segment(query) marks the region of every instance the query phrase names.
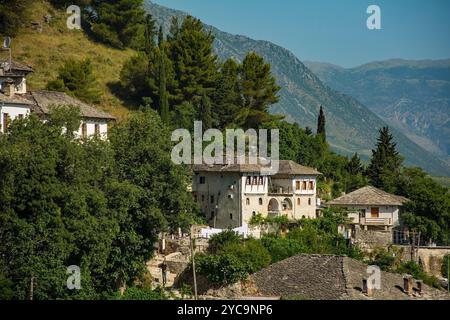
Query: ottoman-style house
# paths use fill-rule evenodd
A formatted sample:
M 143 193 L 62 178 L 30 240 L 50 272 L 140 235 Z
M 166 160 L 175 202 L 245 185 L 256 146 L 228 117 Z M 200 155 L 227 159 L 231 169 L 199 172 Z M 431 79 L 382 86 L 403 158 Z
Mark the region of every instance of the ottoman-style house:
M 378 230 L 389 231 L 398 226 L 402 207 L 409 199 L 391 194 L 371 186 L 367 186 L 330 201 L 325 204 L 328 206 L 333 206 L 343 208 L 347 211 L 352 224 L 359 227 L 364 230 Z
M 292 161 L 279 161 L 279 172 L 273 175 L 264 172 L 260 164 L 195 165 L 192 191 L 195 199 L 200 205 L 202 211 L 211 227 L 222 229 L 227 228 L 237 228 L 248 224 L 252 217 L 261 214 L 263 217 L 285 215 L 290 219 L 315 218 L 318 200 L 317 195 L 317 176 L 321 174 L 314 169 L 300 165 Z
M 96 135 L 106 140 L 108 131 L 108 123 L 115 120 L 115 117 L 66 94 L 67 93 L 39 90 L 41 91 L 28 91 L 26 78 L 28 74 L 33 71 L 31 67 L 12 61 L 4 61 L 0 60 L 0 133 L 6 133 L 11 122 L 18 118 L 26 117 L 31 113 L 35 113 L 44 121 L 52 108 L 56 106 L 67 106 L 78 107 L 81 113 L 82 119 L 79 130 L 75 133 L 78 138 L 86 138 Z

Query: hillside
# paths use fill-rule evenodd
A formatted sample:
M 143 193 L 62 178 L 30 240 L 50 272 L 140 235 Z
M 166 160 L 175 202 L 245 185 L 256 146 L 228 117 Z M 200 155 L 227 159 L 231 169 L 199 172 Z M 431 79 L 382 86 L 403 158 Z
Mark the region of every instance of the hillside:
M 403 133 L 416 143 L 428 151 L 450 161 L 450 60 L 433 61 L 429 60 L 415 61 L 397 59 L 371 63 L 354 68 L 346 69 L 331 64 L 315 62 L 306 62 L 307 66 L 323 81 L 332 88 L 346 93 L 356 98 L 366 105 L 380 117 Z
M 333 148 L 340 153 L 348 155 L 357 151 L 367 160 L 378 135 L 377 129 L 385 124 L 381 119 L 363 105 L 349 96 L 340 93 L 328 87 L 298 59 L 288 50 L 267 41 L 258 41 L 245 37 L 228 34 L 213 27 L 209 27 L 216 36 L 215 47 L 217 53 L 222 59 L 233 57 L 241 60 L 248 51 L 256 51 L 272 64 L 273 71 L 282 87 L 280 102 L 272 107 L 272 112 L 284 114 L 289 122 L 297 121 L 300 125 L 315 128 L 319 106 L 323 105 L 326 109 L 328 138 Z M 29 78 L 30 89 L 40 89 L 45 87 L 47 81 L 55 77 L 58 69 L 67 58 L 83 59 L 88 57 L 92 60 L 98 80 L 97 86 L 103 93 L 102 102 L 98 107 L 121 118 L 125 116 L 129 111 L 124 102 L 114 94 L 114 85 L 118 80 L 122 64 L 135 53 L 131 50 L 117 50 L 92 41 L 82 31 L 71 31 L 66 28 L 66 13 L 56 10 L 45 1 L 33 1 L 31 21 L 43 27 L 41 32 L 31 25 L 23 30 L 13 41 L 13 54 L 15 59 L 33 66 L 35 71 Z M 407 159 L 407 164 L 422 167 L 432 174 L 442 176 L 450 176 L 450 167 L 411 141 L 398 131 L 394 131 L 401 152 Z M 170 22 L 170 17 L 174 15 L 181 17 L 187 15 L 182 12 L 162 7 L 146 1 L 147 8 L 167 32 Z M 48 24 L 44 18 L 46 14 L 51 14 L 51 20 Z
M 289 51 L 268 41 L 257 41 L 244 36 L 230 34 L 219 30 L 211 26 L 207 26 L 216 37 L 215 46 L 216 53 L 223 59 L 231 57 L 241 60 L 248 51 L 255 51 L 271 63 L 273 71 L 282 89 L 280 102 L 272 107 L 272 112 L 284 114 L 288 121 L 297 122 L 302 126 L 316 127 L 316 121 L 320 105 L 324 106 L 327 119 L 327 131 L 328 139 L 334 150 L 347 155 L 358 151 L 366 160 L 371 154 L 371 149 L 375 143 L 378 134 L 377 129 L 387 124 L 362 104 L 348 95 L 342 94 L 328 87 L 296 57 Z M 394 134 L 398 143 L 399 150 L 405 156 L 407 165 L 419 166 L 436 175 L 450 175 L 450 166 L 429 153 L 398 131 L 394 130 Z M 182 19 L 187 13 L 163 7 L 146 0 L 146 8 L 163 27 L 165 31 L 169 30 L 171 16 L 176 16 Z
M 28 78 L 28 85 L 31 90 L 45 88 L 47 81 L 55 78 L 60 67 L 66 59 L 71 58 L 78 60 L 90 58 L 94 66 L 95 74 L 98 80 L 97 86 L 103 94 L 100 108 L 120 118 L 126 115 L 128 109 L 124 107 L 124 103 L 113 94 L 110 85 L 117 81 L 124 62 L 135 53 L 131 50 L 119 50 L 110 48 L 92 41 L 81 31 L 69 30 L 66 26 L 67 15 L 63 12 L 54 9 L 48 2 L 40 0 L 33 2 L 30 12 L 32 11 L 31 22 L 39 24 L 42 28 L 41 32 L 31 25 L 21 30 L 20 35 L 12 40 L 13 59 L 31 65 L 35 70 Z M 51 15 L 50 23 L 46 23 L 44 17 L 47 13 Z

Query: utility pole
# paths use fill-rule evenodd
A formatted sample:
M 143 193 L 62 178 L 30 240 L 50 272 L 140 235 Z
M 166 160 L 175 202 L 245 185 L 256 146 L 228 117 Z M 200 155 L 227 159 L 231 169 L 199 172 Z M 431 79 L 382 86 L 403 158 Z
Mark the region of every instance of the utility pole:
M 415 233 L 413 230 L 412 234 L 411 249 L 411 261 L 415 261 L 414 253 L 415 251 Z
M 193 232 L 193 228 L 191 225 L 190 232 L 190 246 L 191 252 L 192 266 L 193 272 L 194 290 L 194 296 L 195 300 L 198 300 L 197 289 L 196 275 L 195 258 L 195 254 L 193 242 L 193 238 L 192 236 Z

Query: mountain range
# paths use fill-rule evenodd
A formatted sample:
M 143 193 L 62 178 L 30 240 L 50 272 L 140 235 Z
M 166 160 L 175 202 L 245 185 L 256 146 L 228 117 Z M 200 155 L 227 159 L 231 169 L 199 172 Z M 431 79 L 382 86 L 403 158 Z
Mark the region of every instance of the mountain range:
M 370 63 L 358 67 L 347 69 L 332 64 L 306 61 L 305 64 L 325 83 L 334 89 L 348 94 L 356 98 L 389 124 L 398 129 L 416 143 L 428 151 L 450 162 L 450 60 L 432 60 L 414 61 L 397 59 Z
M 234 35 L 220 30 L 212 26 L 205 25 L 206 29 L 211 31 L 215 37 L 214 45 L 216 54 L 222 59 L 233 58 L 241 62 L 249 51 L 253 51 L 264 57 L 272 66 L 272 71 L 281 87 L 280 94 L 280 101 L 271 108 L 271 112 L 284 115 L 289 122 L 296 122 L 303 127 L 316 128 L 317 117 L 321 105 L 324 107 L 327 121 L 327 138 L 333 150 L 341 154 L 348 155 L 358 152 L 364 160 L 368 160 L 378 137 L 378 129 L 389 124 L 363 104 L 350 95 L 336 90 L 325 83 L 315 74 L 290 51 L 269 41 L 256 40 L 240 35 Z M 450 176 L 450 165 L 434 154 L 426 150 L 414 142 L 399 130 L 394 127 L 392 131 L 397 142 L 400 153 L 405 157 L 407 165 L 422 167 L 432 175 L 443 176 Z M 158 25 L 162 25 L 164 32 L 168 32 L 172 15 L 182 20 L 188 13 L 164 7 L 146 0 L 145 7 L 148 13 L 152 14 Z

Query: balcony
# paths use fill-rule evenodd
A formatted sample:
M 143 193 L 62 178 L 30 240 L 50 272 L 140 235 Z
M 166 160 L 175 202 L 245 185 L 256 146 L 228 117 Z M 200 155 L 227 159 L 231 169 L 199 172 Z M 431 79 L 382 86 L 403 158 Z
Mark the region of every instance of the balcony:
M 390 218 L 360 218 L 360 223 L 361 225 L 376 226 L 391 226 L 392 224 L 392 219 Z
M 288 195 L 290 196 L 294 194 L 292 187 L 288 187 L 276 186 L 275 185 L 269 187 L 269 195 Z

